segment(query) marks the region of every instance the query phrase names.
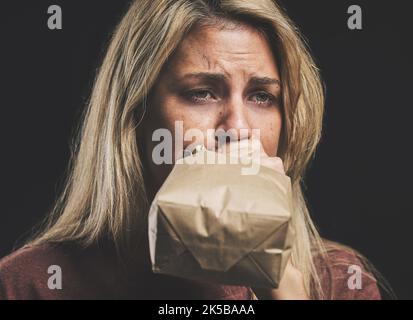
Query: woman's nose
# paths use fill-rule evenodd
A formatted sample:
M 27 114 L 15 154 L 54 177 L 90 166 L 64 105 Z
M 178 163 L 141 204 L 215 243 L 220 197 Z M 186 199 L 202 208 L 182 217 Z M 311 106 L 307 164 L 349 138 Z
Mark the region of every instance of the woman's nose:
M 224 104 L 222 114 L 218 122 L 218 125 L 216 129 L 217 132 L 225 132 L 226 136 L 229 137 L 230 141 L 247 139 L 251 138 L 251 129 L 247 115 L 247 110 L 241 97 L 235 97 Z

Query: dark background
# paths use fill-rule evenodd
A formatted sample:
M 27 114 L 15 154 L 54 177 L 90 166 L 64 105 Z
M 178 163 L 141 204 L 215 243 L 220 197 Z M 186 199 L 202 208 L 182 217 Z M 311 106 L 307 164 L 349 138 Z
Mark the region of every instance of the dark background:
M 411 42 L 412 36 L 411 12 L 407 6 L 408 1 L 318 1 L 283 0 L 283 4 L 289 14 L 302 30 L 320 68 L 327 90 L 326 112 L 323 137 L 314 161 L 308 173 L 306 193 L 314 219 L 324 237 L 352 246 L 367 256 L 389 281 L 399 298 L 413 298 L 412 253 L 413 225 L 411 133 L 413 116 L 411 95 L 413 91 Z M 88 97 L 96 70 L 102 58 L 112 30 L 127 8 L 129 1 L 114 0 L 110 1 L 86 0 L 56 1 L 2 1 L 0 8 L 1 171 L 0 257 L 9 253 L 18 240 L 22 239 L 49 210 L 61 187 L 67 166 L 71 134 Z M 352 31 L 347 28 L 347 7 L 352 4 L 359 4 L 363 10 L 363 31 Z M 47 28 L 47 7 L 53 4 L 61 5 L 63 14 L 63 29 L 52 31 Z

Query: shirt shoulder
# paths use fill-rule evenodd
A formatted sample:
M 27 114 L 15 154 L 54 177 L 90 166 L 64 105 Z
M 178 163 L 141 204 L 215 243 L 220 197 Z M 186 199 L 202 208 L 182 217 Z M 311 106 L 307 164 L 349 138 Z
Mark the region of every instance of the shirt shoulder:
M 69 255 L 63 250 L 46 245 L 34 246 L 21 248 L 0 260 L 0 299 L 14 299 L 18 300 L 22 299 L 32 299 L 53 298 L 57 292 L 49 288 L 48 281 L 52 275 L 59 276 L 57 273 L 61 272 L 61 266 L 70 267 L 72 263 Z
M 55 299 L 90 299 L 95 298 L 100 299 L 110 295 L 114 291 L 112 277 L 114 273 L 109 267 L 110 263 L 96 250 L 78 250 L 71 246 L 46 244 L 44 245 L 23 247 L 0 260 L 0 300 L 5 299 L 10 300 Z
M 377 280 L 370 269 L 368 261 L 360 256 L 355 250 L 341 245 L 328 245 L 325 257 L 316 259 L 316 266 L 324 293 L 326 299 L 339 300 L 380 300 L 381 296 Z

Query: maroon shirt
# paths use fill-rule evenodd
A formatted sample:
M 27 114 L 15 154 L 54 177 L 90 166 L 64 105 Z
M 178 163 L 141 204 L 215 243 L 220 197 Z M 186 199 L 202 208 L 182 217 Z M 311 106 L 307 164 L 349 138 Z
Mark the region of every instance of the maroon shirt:
M 128 271 L 119 265 L 112 251 L 96 247 L 81 249 L 67 245 L 52 246 L 48 245 L 23 248 L 0 260 L 0 299 L 185 299 L 189 300 L 208 299 L 235 299 L 248 300 L 254 298 L 251 289 L 246 287 L 205 284 L 153 273 L 147 264 Z M 361 289 L 349 289 L 347 282 L 350 275 L 347 268 L 351 265 L 363 266 L 355 255 L 347 250 L 341 249 L 335 249 L 328 254 L 330 263 L 321 263 L 317 266 L 325 295 L 327 299 L 380 299 L 380 294 L 374 277 L 363 269 Z M 57 265 L 61 268 L 62 276 L 62 289 L 48 289 L 48 279 L 53 275 L 48 273 L 48 268 L 52 265 Z

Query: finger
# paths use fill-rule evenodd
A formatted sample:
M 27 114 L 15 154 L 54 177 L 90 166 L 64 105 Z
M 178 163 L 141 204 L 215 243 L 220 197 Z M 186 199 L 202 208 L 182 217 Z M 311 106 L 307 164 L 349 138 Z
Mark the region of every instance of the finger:
M 285 174 L 285 172 L 282 159 L 278 157 L 270 157 L 266 152 L 259 139 L 254 140 L 248 140 L 239 143 L 240 149 L 240 157 L 246 157 L 253 161 L 276 171 L 280 173 Z
M 218 148 L 218 152 L 224 154 L 237 157 L 243 159 L 243 163 L 249 163 L 253 161 L 259 164 L 275 170 L 280 173 L 285 174 L 285 172 L 282 159 L 278 157 L 269 157 L 262 145 L 259 139 L 245 139 L 238 141 L 233 141 L 229 144 L 223 145 Z

